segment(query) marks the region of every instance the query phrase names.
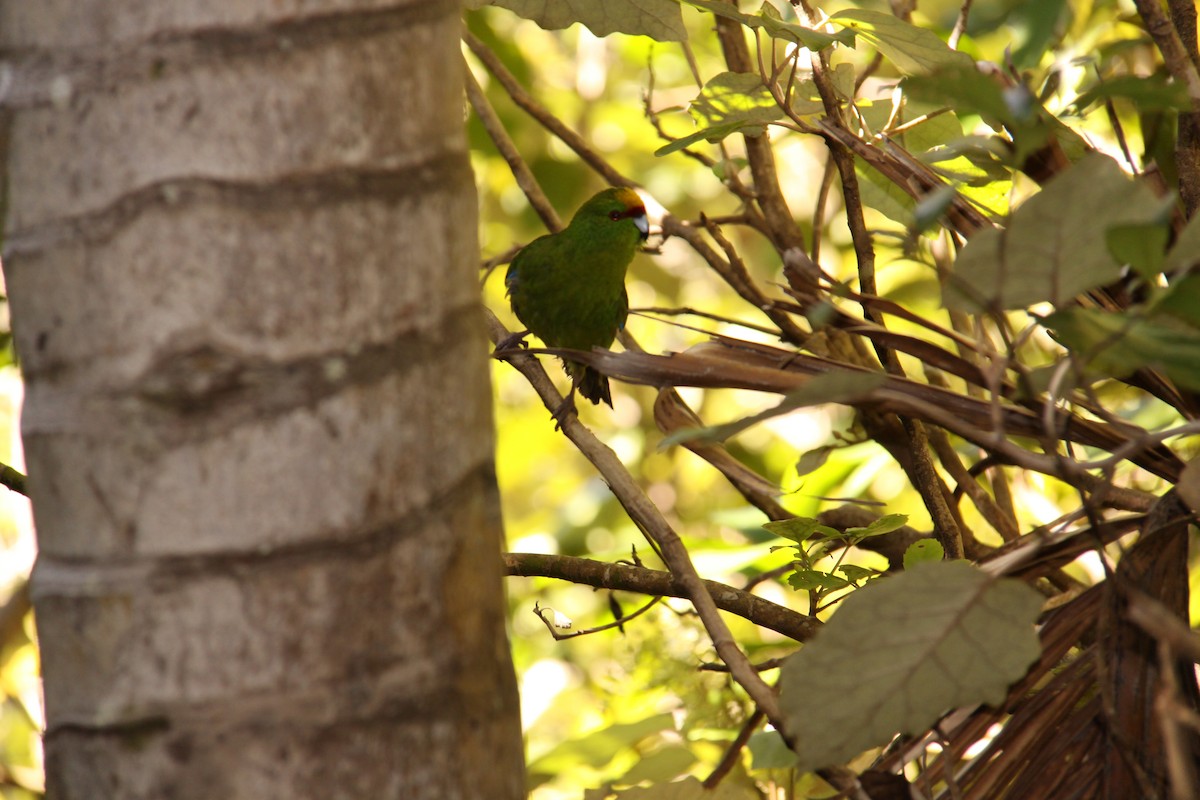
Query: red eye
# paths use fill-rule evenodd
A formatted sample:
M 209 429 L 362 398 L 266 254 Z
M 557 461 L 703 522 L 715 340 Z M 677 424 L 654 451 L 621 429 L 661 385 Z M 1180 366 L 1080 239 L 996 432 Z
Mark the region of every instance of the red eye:
M 610 220 L 616 221 L 620 220 L 623 216 L 621 212 L 617 211 L 612 211 L 609 215 Z

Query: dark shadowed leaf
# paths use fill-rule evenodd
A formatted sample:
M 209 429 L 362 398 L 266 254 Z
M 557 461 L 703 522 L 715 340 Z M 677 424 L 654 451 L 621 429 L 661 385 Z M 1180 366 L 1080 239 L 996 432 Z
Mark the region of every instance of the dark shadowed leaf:
M 842 572 L 849 581 L 857 583 L 881 574 L 876 570 L 852 564 L 845 564 L 838 567 L 838 571 Z
M 820 633 L 782 666 L 780 702 L 804 770 L 846 762 L 868 748 L 884 745 L 897 733 L 921 733 L 949 709 L 969 705 L 1001 702 L 1009 685 L 1021 677 L 1040 652 L 1034 625 L 1042 605 L 1042 596 L 1019 580 L 992 578 L 964 561 L 921 564 L 909 572 L 871 583 L 850 595 Z
M 478 8 L 488 5 L 503 7 L 550 30 L 564 29 L 577 22 L 583 24 L 596 35 L 602 37 L 614 33 L 648 36 L 660 41 L 682 41 L 687 39 L 679 4 L 673 0 L 551 0 L 466 0 L 466 8 Z
M 916 219 L 915 212 L 916 202 L 909 193 L 862 160 L 855 158 L 855 166 L 863 201 L 866 206 L 883 214 L 893 221 L 906 228 L 912 227 Z

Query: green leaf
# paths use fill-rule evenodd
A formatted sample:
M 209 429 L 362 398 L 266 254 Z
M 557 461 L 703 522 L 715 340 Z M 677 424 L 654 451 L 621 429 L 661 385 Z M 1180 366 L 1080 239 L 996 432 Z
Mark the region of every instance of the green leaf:
M 907 514 L 888 514 L 877 519 L 865 527 L 857 527 L 847 528 L 845 532 L 846 538 L 855 541 L 892 532 L 904 526 L 908 520 Z
M 539 0 L 466 0 L 466 8 L 480 8 L 487 5 L 494 5 L 508 9 L 548 30 L 564 29 L 577 22 L 583 24 L 597 36 L 603 37 L 613 33 L 648 36 L 659 41 L 683 41 L 687 39 L 680 6 L 673 0 Z
M 877 570 L 867 568 L 852 564 L 845 564 L 838 567 L 838 571 L 842 572 L 849 581 L 856 584 L 863 581 L 874 577 L 880 574 Z
M 1180 279 L 1174 280 L 1152 307 L 1152 313 L 1156 316 L 1163 315 L 1180 321 L 1200 330 L 1200 273 L 1191 273 Z
M 901 187 L 861 159 L 855 157 L 855 170 L 859 180 L 859 187 L 864 205 L 882 214 L 905 228 L 911 228 L 915 222 L 916 201 Z
M 873 582 L 850 595 L 816 637 L 783 664 L 780 703 L 803 770 L 843 763 L 870 748 L 885 745 L 897 732 L 920 734 L 949 709 L 979 703 L 997 704 L 1003 701 L 1008 686 L 1022 676 L 1040 652 L 1034 626 L 1043 602 L 1041 595 L 1017 579 L 994 579 L 964 561 L 919 564 L 914 570 Z
M 1195 215 L 1187 224 L 1175 242 L 1166 259 L 1163 269 L 1167 274 L 1179 274 L 1193 269 L 1196 264 L 1200 262 L 1200 215 Z
M 1162 270 L 1169 233 L 1165 224 L 1151 222 L 1116 225 L 1109 228 L 1105 234 L 1108 250 L 1118 264 L 1127 264 L 1145 279 L 1150 280 L 1157 276 Z
M 735 133 L 739 130 L 739 126 L 733 122 L 704 129 L 671 142 L 655 151 L 654 155 L 660 157 L 679 151 L 703 141 L 711 141 L 715 142 Z
M 1140 111 L 1186 109 L 1189 105 L 1186 85 L 1179 82 L 1168 82 L 1165 76 L 1160 74 L 1153 74 L 1145 77 L 1130 75 L 1124 75 L 1106 79 L 1077 98 L 1073 104 L 1077 113 L 1082 113 L 1095 102 L 1108 98 L 1124 97 L 1132 100 Z
M 797 24 L 785 22 L 768 12 L 755 16 L 742 13 L 732 5 L 714 0 L 682 0 L 692 6 L 706 10 L 718 16 L 736 21 L 749 28 L 763 30 L 771 37 L 797 43 L 812 50 L 821 50 L 837 42 L 853 44 L 853 31 L 847 31 L 833 35 L 809 29 Z
M 801 456 L 796 465 L 796 469 L 797 475 L 801 477 L 810 474 L 825 464 L 832 452 L 836 449 L 834 446 L 824 445 L 813 449 L 806 452 Z
M 960 64 L 944 68 L 932 74 L 908 78 L 903 83 L 905 94 L 909 100 L 952 108 L 960 117 L 965 114 L 978 114 L 994 127 L 1014 125 L 1029 121 L 1033 115 L 1029 113 L 1022 113 L 1021 106 L 1012 104 L 1001 87 L 996 81 L 980 72 L 974 65 Z
M 791 95 L 789 99 L 791 109 L 797 116 L 806 116 L 824 113 L 824 105 L 814 82 L 810 78 L 796 82 L 791 91 Z
M 723 124 L 736 123 L 743 126 L 752 125 L 761 127 L 782 117 L 784 113 L 758 75 L 754 73 L 725 72 L 717 75 L 707 82 L 697 97 L 690 105 L 690 110 L 700 123 L 712 126 Z
M 1035 3 L 1026 3 L 1012 15 L 1012 25 L 1023 32 L 1024 40 L 1011 56 L 1012 64 L 1020 70 L 1035 68 L 1060 29 L 1059 21 L 1062 17 L 1066 0 L 1040 0 Z
M 787 746 L 777 731 L 771 730 L 757 732 L 751 735 L 747 743 L 747 748 L 751 755 L 751 769 L 756 770 L 779 769 L 790 769 L 795 767 L 796 761 L 796 756 Z
M 1071 308 L 1049 315 L 1041 320 L 1069 350 L 1084 356 L 1088 369 L 1112 377 L 1125 377 L 1144 367 L 1160 369 L 1184 388 L 1200 391 L 1200 329 L 1134 317 L 1127 313 L 1109 312 L 1098 309 Z
M 661 156 L 683 149 L 702 140 L 716 142 L 738 131 L 750 136 L 763 134 L 767 124 L 781 118 L 784 114 L 758 75 L 751 73 L 739 73 L 725 72 L 712 78 L 691 103 L 689 110 L 703 128 L 695 133 L 672 142 L 656 151 L 654 155 Z
M 966 54 L 953 50 L 932 31 L 908 23 L 889 13 L 863 9 L 847 9 L 833 14 L 829 21 L 852 31 L 869 42 L 904 74 L 908 75 L 929 73 L 940 68 L 951 66 L 974 67 L 972 60 Z
M 807 518 L 795 518 L 786 520 L 768 522 L 762 525 L 763 528 L 780 537 L 789 539 L 798 543 L 802 543 L 814 535 L 819 534 L 829 537 L 840 536 L 840 532 L 833 528 L 822 524 L 817 519 Z
M 658 782 L 666 782 L 678 777 L 687 771 L 698 759 L 686 746 L 674 745 L 661 748 L 647 755 L 642 755 L 634 767 L 621 778 L 619 783 L 632 785 L 645 781 Z
M 1029 199 L 1012 216 L 1007 232 L 986 228 L 972 237 L 959 257 L 945 291 L 945 302 L 951 308 L 968 311 L 1021 308 L 1043 301 L 1062 306 L 1081 293 L 1117 280 L 1121 268 L 1110 252 L 1105 237 L 1109 227 L 1155 222 L 1162 206 L 1148 187 L 1132 180 L 1108 157 L 1093 153 L 1050 181 L 1041 192 Z
M 845 588 L 851 585 L 849 581 L 833 574 L 817 570 L 804 569 L 796 571 L 788 576 L 788 584 L 798 591 L 812 591 L 817 590 L 830 591 Z
M 558 774 L 566 770 L 577 769 L 582 764 L 595 768 L 606 766 L 618 753 L 636 744 L 647 737 L 660 732 L 675 729 L 672 714 L 659 714 L 636 722 L 611 725 L 576 739 L 564 741 L 529 765 L 530 774 Z
M 912 543 L 907 547 L 903 556 L 903 565 L 905 570 L 910 570 L 918 564 L 926 562 L 939 562 L 944 560 L 945 554 L 944 547 L 935 539 L 924 539 Z
M 938 221 L 952 204 L 958 194 L 957 188 L 948 184 L 940 186 L 924 195 L 916 204 L 913 215 L 915 229 L 919 231 L 925 231 Z
M 924 121 L 907 129 L 899 136 L 899 140 L 908 151 L 919 156 L 933 149 L 944 146 L 962 137 L 963 131 L 961 121 L 953 111 L 945 111 L 931 116 Z M 906 113 L 916 114 L 911 103 L 906 109 Z M 930 111 L 937 111 L 936 107 L 930 109 Z

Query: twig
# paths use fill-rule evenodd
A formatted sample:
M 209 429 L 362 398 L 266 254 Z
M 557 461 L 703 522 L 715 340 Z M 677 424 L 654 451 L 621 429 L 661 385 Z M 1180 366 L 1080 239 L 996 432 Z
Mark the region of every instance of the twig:
M 948 38 L 948 46 L 952 49 L 957 49 L 958 43 L 965 31 L 968 23 L 972 0 L 963 0 L 959 13 L 954 26 Z
M 670 573 L 634 565 L 609 563 L 572 556 L 519 553 L 505 553 L 502 558 L 505 571 L 509 576 L 546 577 L 599 588 L 686 599 L 686 594 L 678 578 Z M 820 621 L 726 584 L 704 579 L 704 586 L 718 608 L 799 642 L 808 641 L 821 626 Z
M 793 321 L 788 314 L 778 310 L 774 302 L 767 298 L 753 282 L 744 268 L 740 269 L 734 264 L 722 258 L 704 239 L 699 228 L 668 214 L 662 221 L 664 234 L 677 237 L 687 242 L 736 293 L 761 311 L 777 325 L 782 338 L 797 345 L 808 338 L 808 334 Z
M 617 629 L 624 630 L 623 626 L 627 622 L 645 613 L 663 599 L 657 595 L 630 614 L 623 614 L 612 622 L 590 628 L 572 631 L 568 633 L 561 633 L 557 630 L 557 626 L 553 621 L 546 619 L 545 610 L 535 603 L 533 612 L 546 626 L 554 639 L 559 641 L 602 632 L 606 630 Z

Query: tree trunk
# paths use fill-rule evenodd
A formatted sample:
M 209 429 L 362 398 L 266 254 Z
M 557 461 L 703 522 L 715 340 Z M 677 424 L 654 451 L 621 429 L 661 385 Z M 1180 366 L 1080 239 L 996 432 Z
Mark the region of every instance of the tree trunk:
M 215 0 L 193 4 L 138 0 L 0 0 L 0 103 L 6 277 L 27 393 L 23 430 L 40 551 L 32 585 L 45 678 L 47 790 L 53 798 L 517 798 L 524 795 L 521 739 L 499 573 L 500 528 L 483 332 L 478 307 L 476 209 L 463 129 L 458 3 L 445 0 Z

